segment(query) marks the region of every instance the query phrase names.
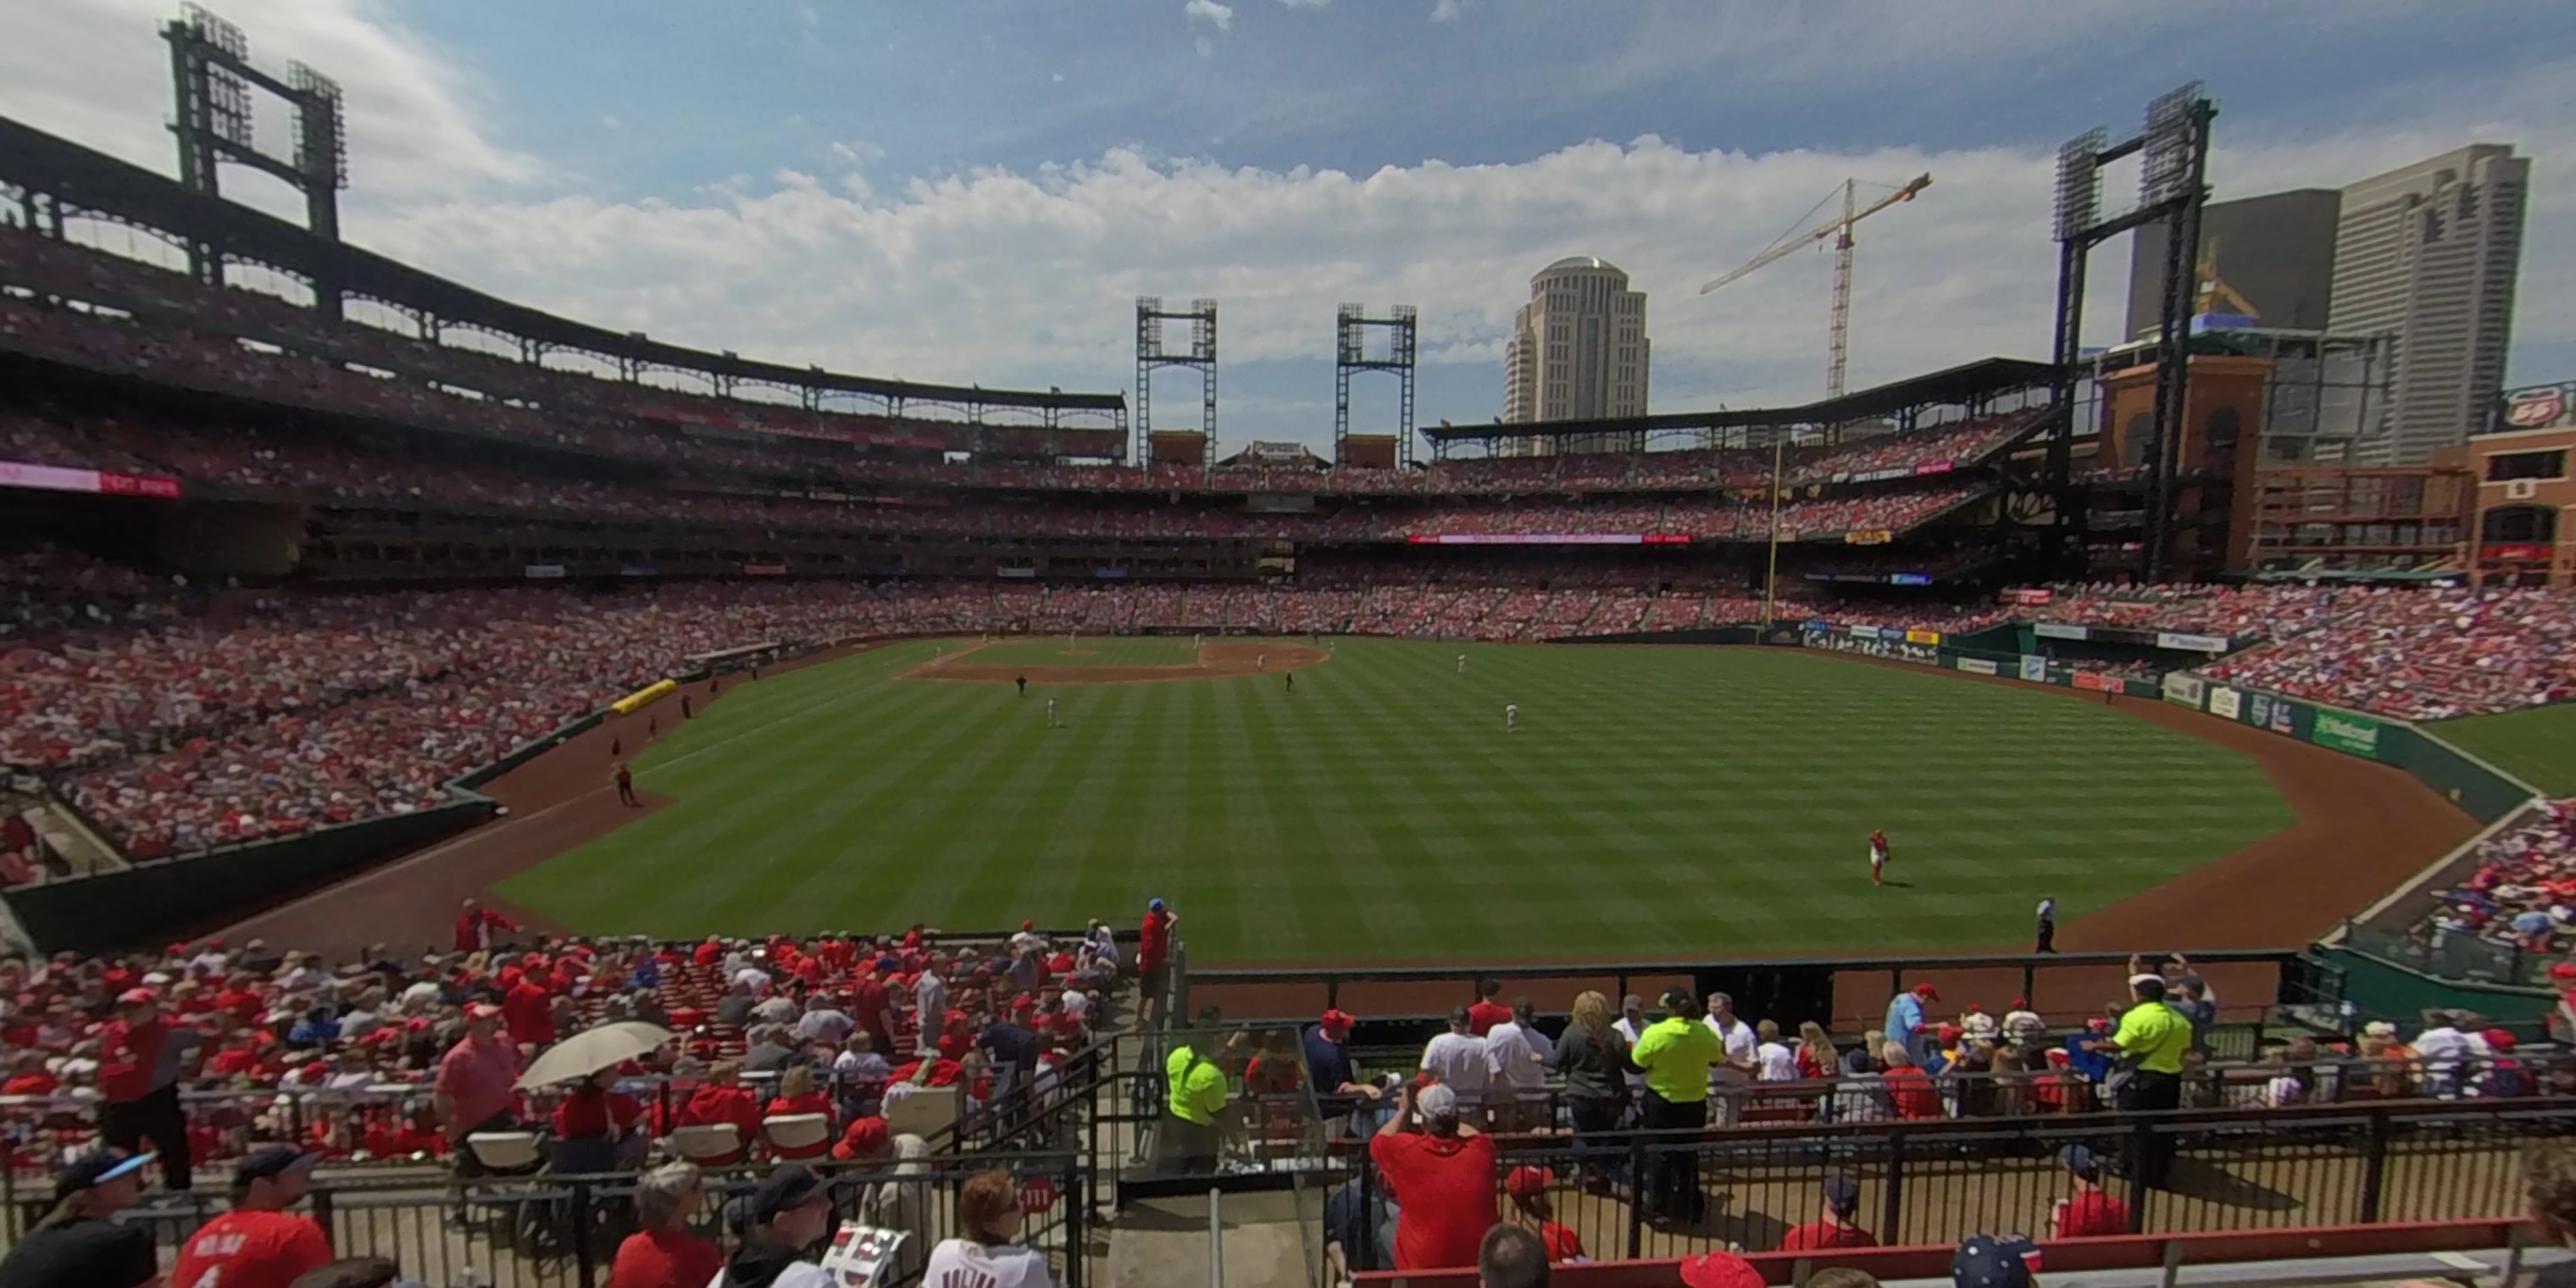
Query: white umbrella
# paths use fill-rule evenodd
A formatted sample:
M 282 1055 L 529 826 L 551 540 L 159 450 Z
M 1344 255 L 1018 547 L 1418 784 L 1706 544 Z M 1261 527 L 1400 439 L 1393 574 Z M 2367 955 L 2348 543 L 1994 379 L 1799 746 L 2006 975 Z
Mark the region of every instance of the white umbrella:
M 632 1021 L 603 1024 L 578 1033 L 545 1051 L 524 1072 L 516 1086 L 524 1089 L 575 1081 L 625 1061 L 645 1055 L 672 1041 L 674 1035 L 662 1026 Z

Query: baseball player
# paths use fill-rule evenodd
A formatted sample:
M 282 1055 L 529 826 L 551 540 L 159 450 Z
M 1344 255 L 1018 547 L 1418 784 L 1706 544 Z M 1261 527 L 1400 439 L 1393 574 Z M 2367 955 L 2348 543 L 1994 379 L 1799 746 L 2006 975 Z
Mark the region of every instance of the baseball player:
M 1518 709 L 1517 704 L 1507 704 L 1505 708 L 1506 733 L 1516 733 Z
M 1467 665 L 1467 657 L 1464 653 L 1457 655 L 1456 664 L 1456 670 L 1457 674 L 1463 675 Z
M 1889 857 L 1889 846 L 1882 830 L 1874 830 L 1869 835 L 1869 859 L 1874 887 L 1883 884 L 1883 869 Z
M 1260 653 L 1256 655 L 1256 672 L 1266 671 L 1266 653 Z
M 1047 723 L 1049 728 L 1057 728 L 1057 700 L 1053 697 L 1048 697 L 1046 706 Z

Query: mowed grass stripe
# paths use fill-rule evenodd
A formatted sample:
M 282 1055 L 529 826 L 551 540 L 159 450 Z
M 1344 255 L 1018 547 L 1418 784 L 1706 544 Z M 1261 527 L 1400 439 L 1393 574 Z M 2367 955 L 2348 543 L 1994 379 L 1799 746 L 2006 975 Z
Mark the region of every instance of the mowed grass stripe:
M 644 784 L 679 803 L 505 884 L 504 895 L 583 929 L 661 933 L 898 927 L 916 920 L 961 928 L 1132 916 L 1149 894 L 1176 900 L 1195 961 L 1517 957 L 1944 947 L 2019 938 L 2029 901 L 2053 893 L 2068 917 L 2118 899 L 2293 821 L 2252 760 L 2111 710 L 2045 693 L 1784 650 L 1501 646 L 1346 638 L 1288 694 L 1278 674 L 1160 684 L 1032 687 L 895 680 L 934 649 L 919 642 L 772 678 L 729 698 L 637 760 Z M 1861 840 L 1875 826 L 1896 840 L 1901 890 L 1869 887 Z M 1057 696 L 1067 729 L 1045 731 L 1042 694 Z M 1504 704 L 1522 706 L 1521 733 L 1502 733 Z

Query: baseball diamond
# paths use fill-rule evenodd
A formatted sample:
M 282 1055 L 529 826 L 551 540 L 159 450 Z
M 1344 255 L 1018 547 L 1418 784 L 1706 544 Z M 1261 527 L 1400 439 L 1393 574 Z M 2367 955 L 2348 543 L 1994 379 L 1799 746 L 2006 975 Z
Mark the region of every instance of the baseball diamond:
M 639 757 L 638 781 L 672 803 L 498 885 L 508 902 L 570 927 L 673 935 L 868 924 L 982 924 L 1020 915 L 1068 920 L 1165 896 L 1187 911 L 1193 951 L 1208 960 L 1328 960 L 1991 945 L 2021 933 L 1994 914 L 2051 893 L 2072 920 L 2297 822 L 2253 758 L 2112 710 L 2059 695 L 1787 652 L 1622 646 L 1538 649 L 1475 645 L 1462 675 L 1451 643 L 1345 639 L 1290 692 L 1276 675 L 1242 674 L 1178 685 L 927 685 L 918 677 L 976 641 L 913 641 L 761 681 Z M 1875 827 L 1892 838 L 1889 888 L 1869 886 L 1863 839 Z M 1055 657 L 1060 638 L 1013 640 L 967 656 Z M 1185 640 L 1101 640 L 1103 656 L 1152 656 Z M 1522 734 L 1506 740 L 1496 715 L 1507 702 L 1522 707 Z M 1040 704 L 1059 700 L 1064 728 L 1048 731 Z M 1307 646 L 1226 641 L 1233 653 Z

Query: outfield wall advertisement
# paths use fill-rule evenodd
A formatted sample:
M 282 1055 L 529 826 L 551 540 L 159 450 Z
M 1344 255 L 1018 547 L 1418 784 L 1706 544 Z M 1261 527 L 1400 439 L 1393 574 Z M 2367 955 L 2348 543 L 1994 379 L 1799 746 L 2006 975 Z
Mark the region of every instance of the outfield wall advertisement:
M 2163 675 L 2161 689 L 2166 700 L 2196 709 L 2201 708 L 2205 697 L 2206 683 L 2199 678 L 2179 672 L 2169 672 Z
M 2381 724 L 2376 718 L 2320 708 L 2312 716 L 2310 739 L 2318 745 L 2376 760 L 2380 758 Z
M 2045 656 L 2026 654 L 2019 658 L 2019 678 L 2027 682 L 2044 683 L 2048 682 L 2048 667 Z
M 1999 667 L 1995 661 L 1961 656 L 1955 660 L 1955 668 L 1963 672 L 1992 676 L 1999 674 Z
M 2207 691 L 2207 712 L 2229 720 L 2242 720 L 2242 695 L 2238 690 L 2220 685 L 2210 685 Z

